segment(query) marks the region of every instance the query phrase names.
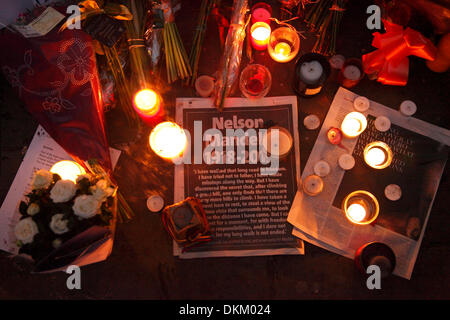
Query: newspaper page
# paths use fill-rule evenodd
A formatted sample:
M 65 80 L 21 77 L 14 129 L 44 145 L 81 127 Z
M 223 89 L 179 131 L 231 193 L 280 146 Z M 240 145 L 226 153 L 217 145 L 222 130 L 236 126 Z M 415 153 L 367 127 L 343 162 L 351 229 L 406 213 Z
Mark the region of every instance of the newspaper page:
M 297 98 L 293 96 L 254 99 L 232 98 L 226 99 L 224 111 L 220 112 L 213 106 L 212 99 L 194 98 L 177 98 L 176 120 L 191 136 L 191 153 L 200 146 L 201 160 L 175 165 L 175 186 L 174 201 L 179 202 L 190 196 L 199 198 L 205 211 L 212 234 L 212 241 L 191 248 L 182 254 L 179 247 L 174 241 L 174 255 L 184 258 L 294 254 L 304 254 L 303 242 L 292 235 L 292 227 L 287 221 L 287 215 L 297 190 L 300 179 L 300 162 L 298 129 Z M 274 126 L 286 128 L 293 139 L 293 144 L 290 152 L 286 157 L 279 159 L 278 168 L 270 175 L 263 175 L 261 170 L 269 166 L 248 161 L 255 158 L 250 148 L 252 138 L 245 137 L 245 162 L 239 161 L 239 152 L 232 153 L 233 162 L 211 163 L 205 162 L 210 156 L 206 149 L 215 142 L 220 141 L 219 145 L 225 150 L 229 142 L 226 128 L 235 131 L 242 129 L 247 136 L 251 129 L 260 132 Z M 209 129 L 218 129 L 224 139 L 213 140 L 208 135 Z M 227 157 L 229 153 L 225 152 L 222 157 Z M 236 140 L 238 150 L 240 140 Z M 262 136 L 257 136 L 259 142 Z
M 367 129 L 356 139 L 343 139 L 341 147 L 333 145 L 327 140 L 327 131 L 333 127 L 339 128 L 345 115 L 354 110 L 353 101 L 358 95 L 341 87 L 336 94 L 302 174 L 302 179 L 314 173 L 314 164 L 321 160 L 327 161 L 331 168 L 330 174 L 323 178 L 324 184 L 323 192 L 316 196 L 309 196 L 301 192 L 297 192 L 287 220 L 294 226 L 293 234 L 304 240 L 341 255 L 353 259 L 357 249 L 366 243 L 377 241 L 385 243 L 391 247 L 396 256 L 396 266 L 393 274 L 410 279 L 424 233 L 433 201 L 447 160 L 450 141 L 450 131 L 427 123 L 413 117 L 407 117 L 397 111 L 370 100 L 370 108 L 364 114 L 368 121 Z M 345 216 L 341 208 L 344 197 L 355 190 L 365 190 L 371 192 L 379 202 L 380 212 L 375 224 L 365 226 L 352 224 Z M 364 163 L 363 148 L 372 141 L 383 141 L 389 145 L 393 153 L 393 160 L 390 166 L 381 170 L 372 169 Z M 401 187 L 402 195 L 398 201 L 389 201 L 383 191 L 388 184 L 396 184 Z M 355 158 L 355 165 L 353 169 L 345 171 L 339 167 L 338 160 L 341 155 L 348 152 Z M 376 130 L 374 122 L 377 116 L 387 116 L 391 122 L 390 130 L 383 132 Z
M 49 136 L 42 126 L 39 125 L 11 186 L 0 209 L 0 249 L 16 255 L 19 250 L 16 244 L 16 240 L 14 234 L 14 227 L 20 219 L 19 206 L 20 202 L 28 200 L 25 195 L 31 192 L 31 184 L 34 172 L 41 169 L 50 170 L 54 163 L 63 160 L 73 160 L 67 152 Z M 110 147 L 111 162 L 114 169 L 120 156 L 121 152 Z

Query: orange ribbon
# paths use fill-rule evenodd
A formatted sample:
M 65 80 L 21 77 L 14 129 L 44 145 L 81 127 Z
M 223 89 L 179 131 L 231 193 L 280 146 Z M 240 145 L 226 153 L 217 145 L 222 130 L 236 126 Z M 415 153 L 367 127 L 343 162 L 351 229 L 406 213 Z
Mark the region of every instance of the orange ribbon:
M 409 69 L 409 61 L 408 56 L 412 55 L 429 60 L 434 60 L 436 56 L 437 50 L 433 43 L 419 32 L 410 28 L 403 29 L 402 26 L 383 20 L 386 31 L 383 35 L 378 32 L 373 34 L 374 37 L 372 45 L 378 49 L 362 57 L 364 71 L 368 74 L 378 74 L 378 81 L 387 85 L 394 85 L 403 86 L 407 84 Z

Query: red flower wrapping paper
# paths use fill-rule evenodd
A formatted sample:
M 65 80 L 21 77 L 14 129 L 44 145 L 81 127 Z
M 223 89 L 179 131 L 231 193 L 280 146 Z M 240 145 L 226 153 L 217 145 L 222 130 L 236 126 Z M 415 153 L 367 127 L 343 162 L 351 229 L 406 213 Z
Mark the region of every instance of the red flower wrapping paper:
M 58 32 L 59 27 L 56 27 L 45 36 L 30 38 L 25 38 L 20 34 L 7 31 L 0 34 L 0 41 L 3 49 L 0 53 L 0 66 L 8 81 L 24 103 L 29 111 L 53 138 L 57 142 L 72 156 L 81 164 L 88 159 L 96 158 L 107 170 L 111 170 L 111 164 L 108 144 L 105 132 L 105 123 L 101 98 L 101 90 L 96 65 L 95 54 L 90 36 L 80 30 L 66 30 Z

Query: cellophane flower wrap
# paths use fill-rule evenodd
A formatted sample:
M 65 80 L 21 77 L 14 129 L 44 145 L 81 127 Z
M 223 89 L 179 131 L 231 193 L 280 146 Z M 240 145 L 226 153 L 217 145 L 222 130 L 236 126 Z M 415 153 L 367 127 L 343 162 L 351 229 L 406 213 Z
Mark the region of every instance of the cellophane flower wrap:
M 69 154 L 81 164 L 90 159 L 95 158 L 110 172 L 111 163 L 106 135 L 100 84 L 97 70 L 95 54 L 91 37 L 80 29 L 66 30 L 59 32 L 58 26 L 45 35 L 38 37 L 26 38 L 19 33 L 3 30 L 0 34 L 0 42 L 3 49 L 0 52 L 0 65 L 4 75 L 25 105 L 27 109 L 37 120 L 57 143 L 61 145 Z M 64 14 L 65 8 L 57 10 Z
M 248 9 L 248 0 L 234 0 L 233 5 L 233 14 L 231 20 L 230 26 L 225 43 L 224 52 L 221 59 L 219 73 L 217 77 L 216 86 L 214 96 L 214 104 L 219 111 L 223 110 L 225 99 L 229 96 L 233 86 L 238 78 L 238 74 L 241 62 L 243 45 L 246 33 L 245 28 L 246 22 L 245 20 Z
M 46 176 L 52 178 L 44 184 L 34 183 L 33 190 L 28 196 L 29 201 L 20 203 L 21 220 L 15 227 L 15 234 L 22 253 L 30 255 L 35 263 L 34 272 L 49 272 L 63 270 L 72 264 L 81 266 L 105 260 L 110 254 L 112 250 L 119 195 L 110 178 L 112 174 L 109 146 L 107 141 L 100 84 L 92 38 L 82 30 L 72 29 L 58 30 L 63 21 L 44 36 L 28 38 L 6 29 L 0 31 L 0 42 L 2 46 L 0 53 L 0 68 L 28 110 L 56 142 L 68 152 L 75 160 L 101 179 L 87 180 L 71 185 L 45 172 L 37 181 L 46 182 Z M 99 187 L 95 184 L 100 180 L 107 181 L 108 188 L 114 188 L 115 192 L 100 200 L 93 200 Z M 66 8 L 56 8 L 60 13 L 65 14 Z M 96 167 L 101 174 L 91 170 Z M 77 200 L 81 195 L 84 200 Z

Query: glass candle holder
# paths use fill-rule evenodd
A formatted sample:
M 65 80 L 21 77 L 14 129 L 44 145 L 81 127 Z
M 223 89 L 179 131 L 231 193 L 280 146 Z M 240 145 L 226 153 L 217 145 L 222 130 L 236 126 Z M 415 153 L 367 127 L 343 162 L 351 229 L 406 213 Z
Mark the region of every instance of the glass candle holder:
M 256 50 L 265 50 L 267 47 L 271 33 L 271 29 L 269 25 L 267 23 L 263 22 L 257 22 L 252 25 L 252 26 L 250 31 L 252 47 Z
M 294 91 L 299 95 L 303 97 L 313 97 L 320 93 L 324 84 L 328 78 L 331 70 L 329 62 L 323 55 L 315 53 L 307 53 L 298 59 L 295 69 L 295 75 L 293 87 Z
M 385 278 L 391 274 L 395 270 L 396 264 L 396 258 L 395 254 L 391 248 L 387 245 L 383 243 L 379 242 L 371 242 L 362 246 L 356 251 L 354 260 L 357 268 L 362 274 L 367 275 L 367 268 L 371 265 L 376 265 L 380 268 L 381 272 L 381 278 Z
M 270 71 L 266 67 L 262 65 L 256 64 L 250 64 L 244 68 L 240 76 L 240 80 L 239 85 L 241 91 L 244 96 L 248 98 L 261 98 L 267 95 L 271 87 L 272 79 Z
M 364 160 L 366 164 L 375 169 L 383 169 L 387 167 L 391 164 L 393 158 L 393 154 L 391 148 L 385 143 L 380 141 L 376 141 L 368 144 L 364 149 L 363 156 L 364 154 Z
M 338 75 L 338 83 L 346 88 L 351 88 L 357 85 L 361 80 L 364 76 L 363 66 L 361 60 L 356 58 L 348 58 L 345 62 L 340 71 Z
M 350 113 L 346 115 L 341 125 L 341 130 L 345 137 L 350 138 L 354 138 L 360 135 L 367 127 L 367 120 L 365 116 L 361 113 L 359 112 L 350 112 Z
M 295 29 L 287 27 L 280 27 L 275 30 L 271 33 L 268 45 L 268 51 L 272 59 L 276 61 L 281 63 L 285 63 L 290 61 L 295 58 L 299 51 L 300 45 L 300 39 Z
M 359 190 L 353 192 L 346 196 L 342 204 L 342 208 L 346 216 L 349 221 L 355 224 L 362 225 L 366 225 L 370 224 L 374 222 L 378 216 L 379 212 L 379 204 L 375 196 L 369 192 L 363 190 Z
M 263 2 L 258 2 L 252 7 L 251 12 L 251 23 L 253 24 L 257 22 L 261 22 L 270 23 L 270 19 L 272 15 L 272 10 L 271 6 L 267 3 Z
M 167 121 L 158 124 L 151 132 L 149 138 L 149 143 L 152 150 L 159 156 L 164 159 L 175 159 L 181 156 L 186 148 L 188 142 L 186 134 L 182 128 L 177 124 L 173 122 Z

